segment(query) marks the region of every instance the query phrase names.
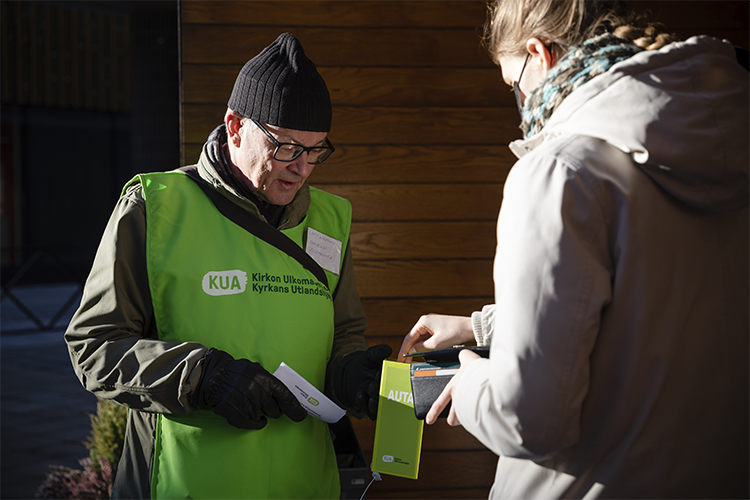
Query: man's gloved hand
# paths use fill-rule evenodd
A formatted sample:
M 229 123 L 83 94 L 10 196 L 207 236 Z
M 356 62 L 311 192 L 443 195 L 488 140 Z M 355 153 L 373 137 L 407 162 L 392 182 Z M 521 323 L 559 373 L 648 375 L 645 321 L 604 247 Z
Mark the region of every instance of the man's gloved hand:
M 340 389 L 339 396 L 346 406 L 353 407 L 367 415 L 370 419 L 375 420 L 377 413 L 379 389 L 382 369 L 382 362 L 391 355 L 392 351 L 390 346 L 383 344 L 371 347 L 364 351 L 349 354 L 342 360 L 341 365 L 339 385 Z
M 196 405 L 201 406 L 208 404 L 215 413 L 227 419 L 228 423 L 235 427 L 245 429 L 262 429 L 267 423 L 267 417 L 278 418 L 284 413 L 295 422 L 301 422 L 308 414 L 290 390 L 279 380 L 257 363 L 244 359 L 235 359 L 228 353 L 215 349 L 210 349 L 204 359 L 203 373 L 195 397 Z

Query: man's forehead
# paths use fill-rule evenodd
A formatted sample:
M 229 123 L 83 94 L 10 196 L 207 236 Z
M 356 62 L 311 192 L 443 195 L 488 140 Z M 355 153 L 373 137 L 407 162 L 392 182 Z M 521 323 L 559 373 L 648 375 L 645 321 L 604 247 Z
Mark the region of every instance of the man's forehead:
M 270 132 L 274 133 L 280 142 L 287 142 L 291 141 L 296 142 L 311 141 L 315 141 L 314 144 L 322 143 L 326 140 L 327 132 L 302 131 L 304 130 L 289 129 L 277 126 L 264 124 Z

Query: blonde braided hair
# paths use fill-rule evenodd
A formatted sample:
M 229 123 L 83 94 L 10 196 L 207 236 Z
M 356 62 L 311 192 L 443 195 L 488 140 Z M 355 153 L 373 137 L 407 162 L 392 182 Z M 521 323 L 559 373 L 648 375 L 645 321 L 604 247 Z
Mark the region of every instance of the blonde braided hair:
M 647 50 L 657 50 L 677 40 L 674 34 L 663 32 L 663 26 L 659 23 L 646 23 L 645 28 L 637 24 L 644 22 L 641 17 L 641 20 L 630 21 L 618 26 L 614 29 L 613 34 L 619 38 L 629 40 L 638 47 Z
M 546 44 L 554 43 L 557 57 L 561 58 L 572 47 L 579 45 L 588 39 L 605 32 L 611 32 L 616 36 L 630 41 L 639 47 L 648 50 L 658 49 L 677 40 L 674 35 L 666 33 L 662 24 L 648 22 L 646 15 L 636 15 L 627 11 L 625 5 L 618 1 L 614 2 L 599 0 L 494 0 L 488 3 L 488 16 L 484 27 L 483 44 L 496 64 L 503 55 L 522 56 L 526 53 L 525 45 L 528 38 L 537 37 Z

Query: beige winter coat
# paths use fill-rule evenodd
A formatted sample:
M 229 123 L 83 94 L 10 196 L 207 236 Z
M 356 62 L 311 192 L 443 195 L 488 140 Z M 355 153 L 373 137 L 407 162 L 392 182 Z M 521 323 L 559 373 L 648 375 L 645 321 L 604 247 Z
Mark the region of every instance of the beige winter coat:
M 573 91 L 538 135 L 510 145 L 520 158 L 507 179 L 497 229 L 498 245 L 494 270 L 496 304 L 475 315 L 475 324 L 492 330 L 490 359 L 471 362 L 455 389 L 454 404 L 461 424 L 499 457 L 492 497 L 513 499 L 577 497 L 654 498 L 748 498 L 749 299 L 748 294 L 748 73 L 736 63 L 733 46 L 704 36 L 634 56 Z

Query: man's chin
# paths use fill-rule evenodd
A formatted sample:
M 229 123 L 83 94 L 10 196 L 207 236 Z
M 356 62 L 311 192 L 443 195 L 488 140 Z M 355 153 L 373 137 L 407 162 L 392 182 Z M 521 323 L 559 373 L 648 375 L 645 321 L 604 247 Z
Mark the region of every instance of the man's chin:
M 298 190 L 289 191 L 270 193 L 266 193 L 266 195 L 261 198 L 268 203 L 275 205 L 287 205 L 292 202 Z

